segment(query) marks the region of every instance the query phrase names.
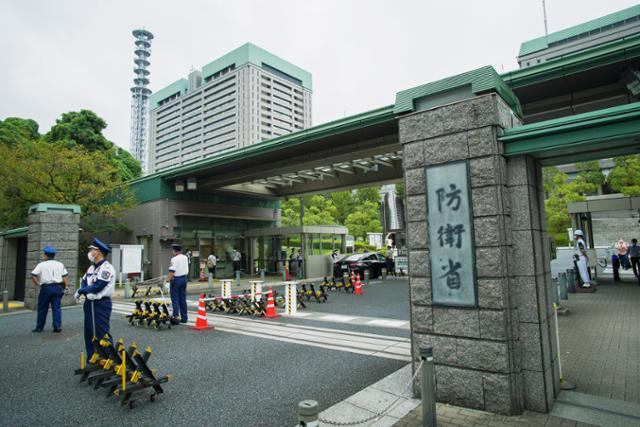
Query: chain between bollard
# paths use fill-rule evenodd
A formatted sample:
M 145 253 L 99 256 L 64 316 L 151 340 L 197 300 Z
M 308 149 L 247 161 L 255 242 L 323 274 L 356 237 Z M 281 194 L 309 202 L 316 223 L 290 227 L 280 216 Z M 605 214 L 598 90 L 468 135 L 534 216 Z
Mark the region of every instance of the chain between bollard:
M 318 418 L 319 421 L 326 424 L 340 426 L 352 426 L 366 423 L 370 421 L 377 420 L 387 414 L 404 396 L 414 382 L 418 374 L 420 373 L 425 360 L 421 360 L 418 365 L 412 377 L 402 390 L 399 396 L 381 411 L 362 419 L 353 421 L 337 421 L 328 419 L 321 417 Z

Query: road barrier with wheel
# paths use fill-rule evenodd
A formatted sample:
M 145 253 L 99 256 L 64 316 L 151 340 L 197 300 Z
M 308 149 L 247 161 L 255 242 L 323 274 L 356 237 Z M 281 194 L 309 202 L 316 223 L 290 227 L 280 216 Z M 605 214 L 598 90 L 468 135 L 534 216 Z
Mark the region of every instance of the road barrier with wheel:
M 143 354 L 139 353 L 134 341 L 126 350 L 123 340 L 119 339 L 115 347 L 110 340 L 110 336 L 106 335 L 100 340 L 93 338 L 94 353 L 87 362 L 83 351 L 81 355 L 80 368 L 75 370 L 75 375 L 80 375 L 80 382 L 86 382 L 96 390 L 102 388 L 107 389 L 107 397 L 114 397 L 120 402 L 121 406 L 127 406 L 132 409 L 143 393 L 153 402 L 156 397 L 164 391 L 161 385 L 167 382 L 172 378 L 168 375 L 157 377 L 155 371 L 148 367 L 148 361 L 152 353 L 151 347 L 147 348 Z

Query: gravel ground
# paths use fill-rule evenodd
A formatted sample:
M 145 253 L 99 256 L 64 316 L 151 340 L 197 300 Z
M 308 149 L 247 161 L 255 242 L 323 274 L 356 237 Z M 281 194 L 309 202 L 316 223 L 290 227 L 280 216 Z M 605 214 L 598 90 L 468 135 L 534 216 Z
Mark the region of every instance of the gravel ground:
M 159 331 L 129 326 L 119 314 L 112 315 L 112 330 L 115 338 L 123 337 L 127 346 L 134 339 L 140 348 L 154 347 L 149 366 L 158 369 L 158 375 L 173 374 L 173 380 L 164 386 L 166 392 L 153 403 L 142 401 L 132 410 L 119 407 L 115 400 L 105 398 L 105 390 L 94 390 L 78 380 L 73 371 L 79 364 L 80 351 L 84 348 L 82 331 L 83 315 L 80 308 L 63 309 L 63 333 L 51 334 L 50 322 L 42 334 L 31 333 L 35 320 L 35 313 L 0 316 L 0 426 L 63 425 L 186 425 L 228 426 L 232 424 L 258 426 L 291 426 L 297 422 L 296 407 L 300 400 L 311 398 L 318 400 L 324 409 L 344 399 L 405 365 L 403 362 L 305 346 L 217 331 L 195 332 L 187 328 Z

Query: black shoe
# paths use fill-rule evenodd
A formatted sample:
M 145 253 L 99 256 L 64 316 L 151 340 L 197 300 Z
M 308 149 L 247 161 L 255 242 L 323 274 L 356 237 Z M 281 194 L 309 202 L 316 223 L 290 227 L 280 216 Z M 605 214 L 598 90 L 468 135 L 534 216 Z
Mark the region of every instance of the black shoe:
M 55 333 L 59 333 L 63 331 L 59 328 L 55 329 L 54 327 L 53 332 Z
M 189 321 L 185 320 L 180 320 L 180 323 L 186 323 Z
M 42 331 L 42 329 L 38 328 L 36 328 L 32 330 L 32 332 L 37 333 L 43 332 Z
M 170 321 L 171 324 L 174 325 L 178 325 L 180 323 L 178 319 L 176 318 L 171 318 Z

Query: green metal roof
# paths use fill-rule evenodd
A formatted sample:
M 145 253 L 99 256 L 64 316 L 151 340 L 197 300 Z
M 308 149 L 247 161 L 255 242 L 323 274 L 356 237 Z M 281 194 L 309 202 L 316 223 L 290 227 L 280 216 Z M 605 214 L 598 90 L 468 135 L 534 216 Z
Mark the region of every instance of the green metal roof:
M 38 203 L 40 204 L 35 204 L 30 207 L 28 211 L 30 213 L 40 212 L 55 211 L 69 211 L 73 213 L 80 214 L 81 212 L 81 207 L 78 205 L 62 204 Z
M 457 88 L 470 87 L 470 92 L 475 95 L 491 92 L 497 92 L 514 111 L 521 113 L 519 102 L 515 95 L 492 66 L 486 66 L 481 68 L 473 70 L 454 76 L 449 77 L 406 90 L 397 93 L 394 111 L 397 114 L 414 111 L 416 107 L 416 101 L 429 96 L 435 96 L 446 93 Z
M 0 231 L 0 236 L 4 237 L 5 238 L 11 238 L 22 237 L 27 236 L 28 232 L 28 227 L 24 227 L 16 228 L 3 231 Z
M 637 140 L 640 135 L 640 102 L 628 104 L 551 120 L 544 121 L 518 127 L 506 129 L 497 139 L 505 144 L 505 155 L 509 156 L 524 154 L 532 154 L 541 159 L 547 159 L 556 163 L 581 161 L 576 159 L 588 158 L 588 153 L 600 153 L 594 158 L 602 158 L 602 152 L 607 151 L 620 155 L 638 152 L 640 145 Z
M 233 64 L 237 68 L 248 63 L 261 67 L 263 63 L 275 68 L 284 73 L 301 81 L 303 87 L 312 90 L 312 77 L 311 73 L 286 61 L 251 43 L 246 43 L 238 48 L 209 63 L 202 68 L 202 77 L 204 79 L 225 68 Z
M 159 90 L 151 95 L 150 95 L 149 99 L 150 109 L 152 110 L 158 107 L 159 103 L 163 100 L 177 93 L 179 93 L 182 97 L 182 95 L 186 94 L 188 87 L 188 82 L 186 79 L 182 78 L 164 88 Z
M 550 44 L 573 37 L 586 33 L 597 31 L 604 27 L 630 19 L 635 17 L 640 16 L 640 4 L 626 9 L 571 27 L 540 37 L 528 41 L 522 42 L 520 49 L 519 56 L 527 55 L 548 48 Z
M 606 43 L 531 66 L 502 74 L 502 79 L 513 89 L 573 74 L 619 62 L 624 62 L 628 60 L 640 57 L 640 34 Z
M 268 140 L 243 148 L 228 151 L 188 164 L 171 168 L 131 181 L 132 184 L 152 179 L 156 177 L 170 178 L 184 176 L 202 169 L 257 155 L 313 141 L 322 138 L 337 135 L 346 132 L 386 122 L 395 121 L 394 105 L 391 105 L 309 128 L 304 130 Z

